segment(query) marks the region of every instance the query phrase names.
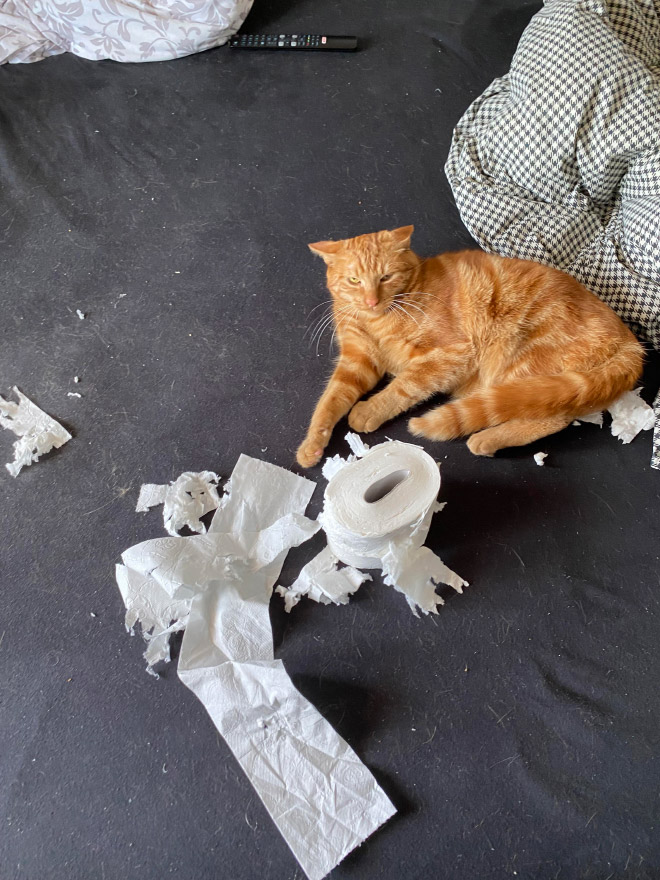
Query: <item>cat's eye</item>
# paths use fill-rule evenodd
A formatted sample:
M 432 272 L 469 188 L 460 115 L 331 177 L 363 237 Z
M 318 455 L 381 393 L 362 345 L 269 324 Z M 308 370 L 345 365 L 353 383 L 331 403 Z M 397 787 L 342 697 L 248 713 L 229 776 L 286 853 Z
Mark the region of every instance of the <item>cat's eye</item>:
M 382 276 L 380 280 L 381 282 L 385 282 L 391 279 L 392 275 L 393 274 L 386 274 Z
M 348 279 L 349 282 L 354 285 L 358 285 L 360 282 L 358 278 L 354 276 L 350 276 Z

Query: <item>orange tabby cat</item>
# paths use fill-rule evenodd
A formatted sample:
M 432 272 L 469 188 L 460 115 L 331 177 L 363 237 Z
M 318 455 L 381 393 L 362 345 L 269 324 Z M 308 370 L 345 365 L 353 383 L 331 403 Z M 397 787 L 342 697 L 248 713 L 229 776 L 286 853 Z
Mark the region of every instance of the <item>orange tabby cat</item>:
M 413 226 L 336 241 L 322 241 L 308 246 L 325 260 L 340 354 L 332 376 L 314 411 L 306 438 L 298 449 L 297 460 L 304 468 L 318 463 L 336 423 L 349 412 L 349 425 L 356 431 L 369 432 L 436 393 L 451 394 L 454 399 L 409 422 L 409 430 L 415 435 L 443 441 L 469 434 L 468 447 L 477 455 L 491 456 L 500 448 L 523 445 L 560 430 L 578 416 L 604 409 L 624 392 L 633 388 L 642 370 L 642 346 L 612 310 L 571 276 L 540 264 L 490 255 L 475 249 L 420 260 L 409 248 Z M 357 401 L 387 374 L 393 377 L 386 387 L 365 401 Z

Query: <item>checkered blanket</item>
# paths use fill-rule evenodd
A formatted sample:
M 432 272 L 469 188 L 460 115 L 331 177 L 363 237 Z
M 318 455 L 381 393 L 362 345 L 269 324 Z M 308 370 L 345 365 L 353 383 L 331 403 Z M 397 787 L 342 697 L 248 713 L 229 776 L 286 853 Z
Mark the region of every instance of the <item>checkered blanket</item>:
M 485 250 L 550 264 L 573 275 L 607 302 L 641 337 L 660 349 L 660 0 L 545 0 L 545 7 L 534 16 L 521 38 L 508 75 L 495 80 L 464 114 L 456 128 L 445 169 L 465 226 Z M 652 466 L 660 469 L 660 394 L 655 402 L 656 418 Z

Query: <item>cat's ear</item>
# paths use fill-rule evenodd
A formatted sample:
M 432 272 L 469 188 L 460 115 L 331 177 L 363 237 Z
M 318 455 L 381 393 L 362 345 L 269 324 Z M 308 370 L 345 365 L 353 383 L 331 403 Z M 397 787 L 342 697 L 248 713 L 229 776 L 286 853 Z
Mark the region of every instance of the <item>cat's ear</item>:
M 326 263 L 330 262 L 340 249 L 343 242 L 333 241 L 320 241 L 315 243 L 310 243 L 308 246 L 312 252 L 322 257 Z
M 410 225 L 395 229 L 390 231 L 391 238 L 400 249 L 405 250 L 409 248 L 412 234 L 414 230 L 414 226 Z

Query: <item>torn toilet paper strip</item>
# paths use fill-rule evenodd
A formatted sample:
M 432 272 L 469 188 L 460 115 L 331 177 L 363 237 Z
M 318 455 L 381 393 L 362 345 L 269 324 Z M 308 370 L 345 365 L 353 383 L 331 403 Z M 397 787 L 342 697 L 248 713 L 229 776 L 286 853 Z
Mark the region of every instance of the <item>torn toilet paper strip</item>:
M 351 566 L 338 569 L 338 559 L 327 545 L 320 553 L 304 566 L 294 583 L 289 587 L 278 586 L 275 591 L 284 598 L 287 613 L 299 602 L 302 597 L 306 596 L 322 604 L 346 604 L 350 598 L 366 580 L 372 580 L 371 575 L 359 571 Z
M 150 628 L 148 654 L 159 657 L 170 633 L 157 631 L 167 623 L 170 630 L 185 627 L 178 668 L 179 678 L 198 696 L 244 770 L 310 880 L 319 880 L 396 811 L 392 804 L 354 752 L 292 684 L 280 660 L 275 661 L 268 607 L 272 591 L 288 549 L 306 539 L 320 527 L 302 515 L 313 493 L 314 483 L 274 466 L 241 455 L 206 536 L 161 538 L 130 548 L 122 555 L 124 566 L 118 566 L 118 581 L 127 609 L 127 626 L 140 620 Z
M 261 588 L 241 578 L 234 582 L 216 582 L 194 599 L 184 636 L 179 663 L 179 678 L 201 699 L 309 879 L 320 880 L 395 812 L 393 805 L 355 753 L 293 685 L 282 664 L 266 651 L 262 636 L 268 627 L 267 601 L 259 601 Z M 226 640 L 228 629 L 227 620 L 237 622 L 237 610 L 248 598 L 263 613 L 262 627 L 247 630 L 259 638 L 242 640 L 238 646 Z
M 404 593 L 413 612 L 435 613 L 444 600 L 434 591 L 438 583 L 449 584 L 459 593 L 467 583 L 448 567 L 428 548 L 424 547 L 433 514 L 443 508 L 436 500 L 440 485 L 439 465 L 418 446 L 398 441 L 388 441 L 370 449 L 350 433 L 346 438 L 354 454 L 343 461 L 336 455 L 329 470 L 330 476 L 319 521 L 323 526 L 332 556 L 355 569 L 381 569 L 386 583 Z M 305 591 L 317 601 L 323 601 L 323 592 L 311 587 L 307 591 L 304 577 L 302 585 L 295 584 L 288 590 L 280 589 L 288 611 Z M 320 567 L 326 560 L 318 557 L 309 564 Z M 317 576 L 316 567 L 311 574 Z
M 144 512 L 156 505 L 163 504 L 163 516 L 165 528 L 171 536 L 176 536 L 182 527 L 187 526 L 193 532 L 204 533 L 206 528 L 199 518 L 217 507 L 220 501 L 217 491 L 218 475 L 213 472 L 205 471 L 203 472 L 185 472 L 168 485 L 145 484 L 141 486 L 136 512 Z
M 6 464 L 6 468 L 15 478 L 22 468 L 36 462 L 40 457 L 54 448 L 59 448 L 71 439 L 71 434 L 60 424 L 44 412 L 18 389 L 15 385 L 13 389 L 19 403 L 7 400 L 0 396 L 0 425 L 14 432 L 19 438 L 14 444 L 14 461 Z

